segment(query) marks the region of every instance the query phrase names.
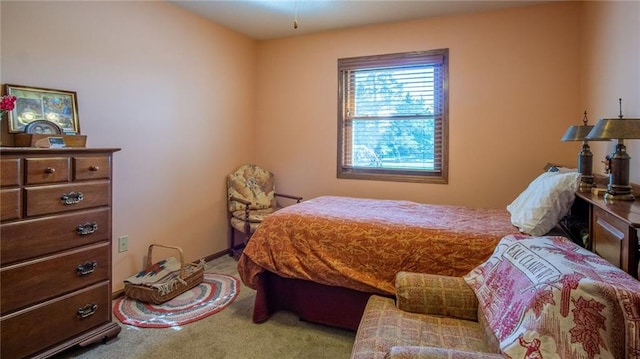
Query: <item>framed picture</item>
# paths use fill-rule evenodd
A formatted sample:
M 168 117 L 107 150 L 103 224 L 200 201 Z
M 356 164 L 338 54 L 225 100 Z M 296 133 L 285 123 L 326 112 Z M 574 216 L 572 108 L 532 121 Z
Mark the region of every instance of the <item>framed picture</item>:
M 5 94 L 15 96 L 16 100 L 14 109 L 8 113 L 8 128 L 10 133 L 15 133 L 26 132 L 26 128 L 31 122 L 38 121 L 48 121 L 53 123 L 61 129 L 63 134 L 70 135 L 75 135 L 80 134 L 80 130 L 77 107 L 76 92 L 70 91 L 12 85 L 7 84 L 5 87 Z

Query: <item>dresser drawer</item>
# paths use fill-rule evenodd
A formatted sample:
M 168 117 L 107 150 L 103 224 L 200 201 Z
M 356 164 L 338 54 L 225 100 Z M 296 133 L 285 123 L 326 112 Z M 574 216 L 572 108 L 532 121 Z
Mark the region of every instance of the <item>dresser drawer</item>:
M 57 157 L 55 158 L 29 158 L 25 160 L 26 176 L 25 184 L 38 184 L 47 183 L 68 182 L 70 179 L 69 173 L 70 167 L 70 159 L 67 157 Z
M 629 237 L 629 225 L 617 218 L 612 214 L 597 207 L 593 208 L 593 232 L 592 241 L 593 251 L 614 265 L 627 271 L 628 263 L 625 263 L 625 259 L 628 258 L 627 252 Z
M 110 273 L 110 254 L 111 249 L 109 243 L 103 243 L 53 256 L 2 268 L 1 273 L 2 279 L 0 287 L 2 293 L 0 311 L 3 315 L 15 310 L 29 306 L 101 281 L 108 280 Z
M 97 156 L 93 157 L 74 157 L 74 171 L 73 180 L 106 179 L 110 178 L 111 168 L 110 157 L 106 156 Z
M 0 162 L 0 187 L 11 186 L 16 186 L 20 185 L 20 159 L 2 159 Z
M 4 221 L 21 218 L 21 200 L 20 202 L 21 188 L 13 188 L 11 189 L 4 189 L 0 190 L 0 220 Z
M 5 316 L 0 318 L 1 334 L 1 350 L 0 357 L 6 359 L 21 358 L 44 350 L 74 336 L 110 321 L 111 297 L 108 282 L 103 282 L 92 286 L 28 309 Z M 22 296 L 29 295 L 22 292 Z
M 65 214 L 45 217 L 17 222 L 7 223 L 0 226 L 0 262 L 5 265 L 30 258 L 34 258 L 109 239 L 111 234 L 110 208 L 100 208 Z
M 57 185 L 37 187 L 25 187 L 26 195 L 26 210 L 27 216 L 31 216 L 61 212 L 81 209 L 109 205 L 111 196 L 110 191 L 110 181 L 103 181 L 80 184 L 76 183 L 64 185 Z

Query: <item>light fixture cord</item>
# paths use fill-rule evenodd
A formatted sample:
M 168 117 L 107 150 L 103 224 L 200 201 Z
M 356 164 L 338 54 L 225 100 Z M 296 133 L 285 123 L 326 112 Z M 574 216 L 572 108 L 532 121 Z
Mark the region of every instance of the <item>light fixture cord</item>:
M 297 29 L 298 27 L 298 21 L 297 17 L 298 11 L 298 6 L 297 1 L 294 1 L 294 20 L 293 25 L 294 29 Z

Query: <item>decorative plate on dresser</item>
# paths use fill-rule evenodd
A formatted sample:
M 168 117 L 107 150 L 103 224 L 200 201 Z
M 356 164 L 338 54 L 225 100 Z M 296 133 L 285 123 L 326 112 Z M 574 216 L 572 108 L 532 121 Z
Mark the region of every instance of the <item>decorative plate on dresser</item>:
M 112 239 L 111 228 L 112 164 L 113 153 L 120 149 L 65 148 L 61 149 L 4 148 L 0 149 L 0 310 L 1 344 L 0 355 L 3 359 L 28 357 L 43 358 L 51 356 L 75 345 L 86 345 L 116 337 L 122 328 L 112 320 L 111 302 L 112 290 L 111 267 Z

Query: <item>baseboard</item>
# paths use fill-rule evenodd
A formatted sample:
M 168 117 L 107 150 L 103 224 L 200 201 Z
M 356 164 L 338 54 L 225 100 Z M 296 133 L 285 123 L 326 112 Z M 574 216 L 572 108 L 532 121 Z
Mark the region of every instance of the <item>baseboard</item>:
M 124 289 L 122 289 L 117 291 L 116 291 L 112 293 L 112 300 L 114 300 L 124 295 Z

